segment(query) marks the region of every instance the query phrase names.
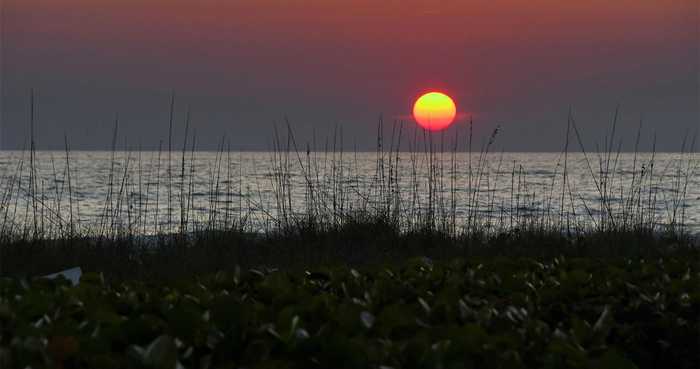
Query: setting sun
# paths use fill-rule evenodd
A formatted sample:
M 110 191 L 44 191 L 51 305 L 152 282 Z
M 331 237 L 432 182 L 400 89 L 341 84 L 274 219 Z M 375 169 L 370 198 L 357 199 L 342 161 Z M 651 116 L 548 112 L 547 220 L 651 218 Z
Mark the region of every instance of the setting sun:
M 425 129 L 432 131 L 438 131 L 446 128 L 451 125 L 455 118 L 456 114 L 456 106 L 452 98 L 445 94 L 440 92 L 430 92 L 421 96 L 415 103 L 413 109 L 413 115 L 418 124 Z

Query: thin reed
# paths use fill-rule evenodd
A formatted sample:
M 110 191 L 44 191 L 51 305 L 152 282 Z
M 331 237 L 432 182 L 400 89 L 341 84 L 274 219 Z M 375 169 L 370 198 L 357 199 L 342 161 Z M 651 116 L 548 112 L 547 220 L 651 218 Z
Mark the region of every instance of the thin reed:
M 29 148 L 14 155 L 11 169 L 0 176 L 0 252 L 8 253 L 12 245 L 45 243 L 52 240 L 81 240 L 90 244 L 126 243 L 141 249 L 155 245 L 194 244 L 198 240 L 232 234 L 255 239 L 261 237 L 319 237 L 323 234 L 344 234 L 351 229 L 380 229 L 401 238 L 436 234 L 454 245 L 488 244 L 496 240 L 518 240 L 525 234 L 532 239 L 548 238 L 569 245 L 584 237 L 595 240 L 603 236 L 622 235 L 670 240 L 668 244 L 689 245 L 696 241 L 687 223 L 689 196 L 699 172 L 695 136 L 684 137 L 677 157 L 658 169 L 654 138 L 649 153 L 640 153 L 641 123 L 631 153 L 622 153 L 622 138 L 617 137 L 619 112 L 615 111 L 610 132 L 592 152 L 585 146 L 572 112 L 567 119 L 563 147 L 551 169 L 544 173 L 531 173 L 524 163 L 504 158 L 512 155 L 494 151 L 500 130 L 497 126 L 484 139 L 475 138 L 472 120 L 452 137 L 408 127 L 404 122 L 394 122 L 388 127 L 380 116 L 377 126 L 377 142 L 373 160 L 366 160 L 368 153 L 347 152 L 342 127 L 335 127 L 331 136 L 319 145 L 314 134 L 312 142 L 299 143 L 287 118 L 282 129 L 275 125 L 267 164 L 244 162 L 243 153 L 235 154 L 224 136 L 210 161 L 199 157 L 189 109 L 184 120 L 180 157 L 174 156 L 174 94 L 171 100 L 168 128 L 167 155 L 163 155 L 163 140 L 155 153 L 136 150 L 126 142 L 119 148 L 119 116 L 115 118 L 109 162 L 105 183 L 106 191 L 98 218 L 86 215 L 85 193 L 75 192 L 79 182 L 95 174 L 77 172 L 67 135 L 62 156 L 57 162 L 49 152 L 50 164 L 38 162 L 48 154 L 37 151 L 34 139 L 34 94 L 31 101 Z M 593 195 L 579 191 L 588 183 L 596 191 Z M 205 175 L 207 186 L 197 183 Z

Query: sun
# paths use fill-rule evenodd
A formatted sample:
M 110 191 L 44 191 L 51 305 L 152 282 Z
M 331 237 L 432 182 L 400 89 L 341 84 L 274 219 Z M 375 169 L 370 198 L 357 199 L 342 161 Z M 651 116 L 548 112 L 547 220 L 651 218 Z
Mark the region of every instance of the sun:
M 456 106 L 452 98 L 441 92 L 434 91 L 425 94 L 416 100 L 413 107 L 413 114 L 414 118 L 419 125 L 424 128 L 431 131 L 437 131 L 442 130 L 450 126 L 453 122 L 456 116 Z

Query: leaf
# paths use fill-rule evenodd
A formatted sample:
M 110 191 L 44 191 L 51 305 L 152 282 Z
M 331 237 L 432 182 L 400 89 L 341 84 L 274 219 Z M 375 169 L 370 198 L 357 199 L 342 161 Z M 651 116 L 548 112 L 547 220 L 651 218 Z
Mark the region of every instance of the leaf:
M 360 319 L 364 327 L 368 329 L 371 329 L 374 324 L 375 320 L 375 318 L 370 312 L 366 311 L 362 311 L 360 314 Z
M 584 320 L 580 319 L 581 318 L 573 317 L 571 324 L 571 330 L 578 343 L 584 345 L 589 338 L 591 334 L 591 328 L 589 323 Z
M 127 348 L 126 353 L 126 357 L 140 364 L 144 362 L 145 351 L 146 350 L 141 347 L 136 345 L 131 345 Z
M 458 306 L 460 317 L 462 321 L 473 320 L 475 320 L 478 315 L 476 311 L 475 311 L 466 304 L 463 299 L 459 299 L 458 302 Z
M 420 305 L 425 312 L 426 314 L 430 314 L 431 310 L 431 308 L 429 305 L 422 297 L 418 297 L 418 301 Z
M 300 336 L 303 336 L 300 338 L 308 338 L 308 332 L 300 328 L 298 328 L 299 326 L 300 320 L 299 316 L 295 315 L 292 319 L 291 322 L 288 335 L 287 336 L 287 341 L 289 341 Z
M 637 369 L 638 367 L 631 361 L 618 353 L 614 350 L 608 350 L 600 359 L 596 367 L 602 369 Z
M 605 345 L 610 331 L 612 329 L 614 322 L 612 313 L 610 308 L 607 304 L 603 310 L 593 327 L 593 342 L 594 342 L 600 345 Z
M 265 274 L 262 272 L 256 269 L 250 269 L 249 272 L 250 274 L 262 279 L 263 278 L 265 277 Z
M 306 271 L 305 273 L 308 279 L 316 281 L 321 281 L 325 282 L 330 280 L 330 276 L 327 273 L 315 271 L 313 272 Z
M 603 310 L 593 327 L 594 332 L 600 332 L 609 328 L 610 323 L 612 319 L 610 309 L 608 305 L 606 305 Z
M 145 364 L 150 367 L 161 369 L 174 369 L 177 361 L 177 350 L 175 342 L 172 337 L 165 335 L 161 335 L 152 342 L 147 348 L 144 354 Z
M 299 328 L 295 330 L 294 337 L 295 339 L 300 340 L 308 339 L 310 337 L 309 332 L 302 328 Z

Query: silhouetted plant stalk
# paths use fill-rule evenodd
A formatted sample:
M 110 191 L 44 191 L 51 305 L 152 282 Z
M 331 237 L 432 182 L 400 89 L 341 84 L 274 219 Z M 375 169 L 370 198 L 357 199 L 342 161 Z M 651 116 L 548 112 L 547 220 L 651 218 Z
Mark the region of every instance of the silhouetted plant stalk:
M 315 133 L 312 142 L 298 143 L 287 117 L 282 132 L 274 125 L 269 164 L 252 166 L 254 173 L 243 173 L 249 166 L 242 152 L 235 156 L 225 137 L 219 142 L 214 157 L 199 174 L 200 159 L 196 154 L 196 135 L 190 132 L 190 111 L 186 112 L 179 173 L 173 174 L 172 159 L 174 97 L 171 97 L 167 161 L 164 171 L 162 162 L 163 140 L 156 151 L 143 161 L 140 149 L 135 155 L 125 141 L 122 153 L 118 152 L 119 116 L 115 117 L 106 176 L 106 191 L 97 223 L 81 218 L 80 196 L 76 192 L 77 170 L 65 135 L 65 164 L 37 151 L 34 138 L 35 106 L 33 91 L 30 104 L 30 135 L 28 155 L 22 150 L 11 173 L 2 173 L 0 200 L 0 240 L 88 237 L 110 239 L 144 239 L 138 235 L 156 234 L 163 239 L 176 232 L 183 241 L 195 234 L 216 234 L 220 232 L 300 234 L 337 230 L 349 224 L 364 223 L 382 224 L 400 233 L 443 234 L 455 239 L 476 239 L 529 232 L 575 237 L 585 232 L 606 234 L 630 232 L 643 234 L 666 233 L 686 238 L 686 205 L 692 179 L 699 173 L 695 137 L 684 136 L 678 158 L 660 170 L 656 167 L 655 136 L 650 154 L 640 155 L 641 121 L 635 138 L 631 169 L 622 163 L 622 140 L 617 137 L 619 110 L 615 112 L 609 133 L 593 154 L 587 151 L 572 111 L 567 116 L 564 144 L 552 170 L 543 175 L 547 184 L 536 183 L 526 164 L 504 162 L 504 153 L 493 153 L 500 128 L 496 126 L 474 152 L 474 124 L 470 119 L 466 137 L 457 133 L 452 139 L 416 128 L 410 133 L 399 120 L 389 127 L 379 116 L 373 165 L 359 159 L 356 147 L 348 161 L 342 128 L 336 126 L 321 150 L 317 147 Z M 593 199 L 578 193 L 571 175 L 571 139 L 577 143 L 583 165 L 597 195 Z M 258 179 L 252 186 L 247 177 L 269 177 L 269 195 L 265 194 Z M 49 157 L 48 169 L 43 168 L 39 159 Z M 671 189 L 660 193 L 662 183 Z M 160 191 L 169 196 L 164 202 Z M 161 202 L 168 208 L 163 215 Z

